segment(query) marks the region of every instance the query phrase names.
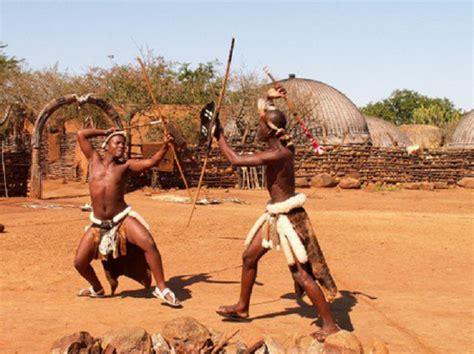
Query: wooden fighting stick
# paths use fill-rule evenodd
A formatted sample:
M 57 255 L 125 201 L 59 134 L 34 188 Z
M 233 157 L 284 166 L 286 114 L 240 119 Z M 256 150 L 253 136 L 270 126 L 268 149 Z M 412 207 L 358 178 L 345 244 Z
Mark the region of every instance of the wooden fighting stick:
M 147 123 L 138 124 L 126 127 L 122 130 L 129 130 L 138 128 L 146 126 L 156 125 L 161 123 L 161 119 L 157 120 L 151 121 Z
M 295 105 L 288 97 L 287 95 L 283 95 L 284 98 L 288 106 L 289 111 L 303 130 L 306 135 L 310 141 L 315 151 L 316 156 L 323 153 L 323 150 L 309 130 L 307 128 L 303 121 L 300 117 Z M 263 69 L 272 82 L 275 88 L 281 87 L 276 80 L 269 70 L 266 65 Z
M 153 93 L 152 87 L 147 74 L 145 66 L 141 58 L 138 57 L 136 58 L 139 63 L 141 67 L 146 85 L 150 96 L 154 105 L 155 110 L 158 112 L 158 115 L 162 124 L 164 133 L 168 135 L 168 131 L 166 121 L 162 115 L 159 106 Z M 174 145 L 171 143 L 171 149 L 182 179 L 190 198 L 193 198 L 187 182 L 175 149 Z
M 229 53 L 225 74 L 220 93 L 217 105 L 211 118 L 211 122 L 209 124 L 208 138 L 206 155 L 204 161 L 203 167 L 202 167 L 198 184 L 197 190 L 194 197 L 192 209 L 190 216 L 188 220 L 187 227 L 189 227 L 192 218 L 202 185 L 204 175 L 206 166 L 208 161 L 212 146 L 213 135 L 212 132 L 212 128 L 220 112 L 224 99 L 227 83 L 230 72 L 230 68 L 233 52 L 235 40 L 236 39 L 232 38 Z

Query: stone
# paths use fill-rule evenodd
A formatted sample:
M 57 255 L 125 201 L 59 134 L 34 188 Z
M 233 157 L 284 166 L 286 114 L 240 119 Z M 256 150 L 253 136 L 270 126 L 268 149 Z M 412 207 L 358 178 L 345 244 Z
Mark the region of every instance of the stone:
M 369 347 L 368 353 L 371 354 L 389 354 L 389 351 L 387 346 L 385 342 L 378 338 L 374 338 L 376 339 L 373 339 Z
M 273 337 L 269 336 L 268 336 L 266 337 L 265 338 L 265 345 L 268 354 L 285 354 L 285 349 L 283 345 Z
M 343 189 L 359 189 L 361 186 L 360 180 L 355 178 L 349 177 L 343 177 L 339 183 L 339 187 Z
M 350 332 L 343 330 L 338 332 L 327 337 L 323 345 L 321 353 L 324 354 L 363 354 L 363 348 L 359 340 L 355 335 Z
M 152 353 L 152 340 L 150 336 L 143 328 L 137 327 L 128 327 L 111 330 L 104 334 L 102 343 L 106 353 L 112 353 L 114 349 L 118 353 L 127 353 L 131 352 L 148 353 Z
M 227 354 L 243 354 L 247 352 L 248 351 L 248 347 L 243 343 L 239 341 L 238 342 L 230 343 L 224 347 L 224 353 Z
M 327 173 L 323 173 L 315 176 L 311 178 L 311 186 L 317 188 L 331 188 L 337 186 L 338 182 L 334 177 Z
M 297 349 L 298 351 L 294 353 L 319 353 L 322 348 L 323 344 L 314 339 L 311 335 L 305 335 L 307 336 L 302 336 L 298 337 L 295 341 L 297 345 Z
M 308 188 L 310 187 L 310 183 L 308 179 L 309 178 L 303 177 L 296 177 L 295 180 L 295 187 L 298 188 Z
M 5 226 L 2 224 L 0 224 L 0 233 L 3 233 L 5 230 Z
M 65 336 L 54 342 L 51 348 L 51 353 L 54 354 L 85 353 L 96 354 L 100 354 L 102 351 L 100 340 L 93 338 L 88 332 L 82 331 L 81 332 L 77 332 L 67 336 Z
M 448 189 L 449 187 L 448 183 L 446 182 L 439 181 L 437 182 L 433 182 L 434 188 L 437 189 Z
M 211 336 L 211 340 L 214 345 L 218 345 L 224 338 L 224 333 L 220 331 L 216 331 L 212 329 L 209 329 L 210 334 Z
M 422 190 L 426 190 L 433 191 L 435 188 L 434 184 L 430 182 L 421 182 L 420 185 L 420 189 Z
M 168 343 L 163 336 L 159 333 L 156 333 L 151 336 L 153 350 L 154 350 L 155 354 L 173 354 L 175 353 L 174 349 L 170 347 Z
M 211 333 L 207 328 L 192 317 L 179 317 L 166 323 L 161 333 L 171 346 L 178 352 L 190 352 L 194 351 L 198 352 L 207 347 L 212 347 Z
M 465 188 L 473 189 L 474 187 L 474 178 L 472 177 L 465 177 L 458 181 L 457 184 L 459 186 Z
M 421 186 L 420 183 L 416 182 L 412 182 L 414 183 L 403 183 L 402 186 L 404 189 L 411 190 L 419 190 Z

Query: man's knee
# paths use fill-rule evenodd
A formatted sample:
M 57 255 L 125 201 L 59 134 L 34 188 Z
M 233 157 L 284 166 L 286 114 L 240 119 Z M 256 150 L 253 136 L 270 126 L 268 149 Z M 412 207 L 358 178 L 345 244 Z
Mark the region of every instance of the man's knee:
M 294 267 L 290 267 L 292 274 L 293 278 L 300 286 L 305 287 L 309 282 L 313 280 L 307 272 L 301 268 L 296 267 L 298 266 L 292 266 Z
M 244 265 L 247 266 L 254 266 L 257 264 L 258 260 L 258 258 L 254 255 L 247 251 L 243 251 L 245 252 L 242 255 L 242 260 Z
M 73 263 L 76 270 L 80 272 L 84 270 L 87 267 L 88 263 L 76 257 Z

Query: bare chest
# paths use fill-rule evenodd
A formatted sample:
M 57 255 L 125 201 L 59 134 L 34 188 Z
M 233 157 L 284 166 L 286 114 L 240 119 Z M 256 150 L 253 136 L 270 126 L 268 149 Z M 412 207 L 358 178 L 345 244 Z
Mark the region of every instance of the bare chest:
M 119 185 L 123 182 L 126 172 L 126 168 L 122 165 L 112 165 L 106 166 L 101 163 L 95 163 L 91 165 L 89 173 L 89 180 L 90 184 L 95 185 Z

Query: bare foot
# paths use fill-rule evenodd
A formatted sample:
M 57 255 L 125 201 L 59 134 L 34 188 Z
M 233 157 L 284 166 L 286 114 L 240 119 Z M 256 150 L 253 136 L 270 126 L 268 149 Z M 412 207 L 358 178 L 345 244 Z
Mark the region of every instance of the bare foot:
M 338 332 L 341 330 L 337 325 L 333 325 L 335 326 L 326 326 L 315 332 L 310 335 L 319 342 L 324 342 L 328 336 Z
M 229 306 L 220 306 L 215 312 L 221 316 L 233 321 L 250 321 L 248 311 L 247 311 L 243 309 L 238 305 L 233 305 Z

